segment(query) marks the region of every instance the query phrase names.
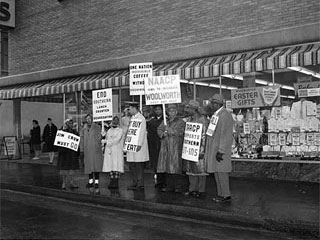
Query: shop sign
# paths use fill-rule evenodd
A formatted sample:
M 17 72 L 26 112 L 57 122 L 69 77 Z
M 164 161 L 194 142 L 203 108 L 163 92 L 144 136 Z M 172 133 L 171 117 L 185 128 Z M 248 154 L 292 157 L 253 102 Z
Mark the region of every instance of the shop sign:
M 276 106 L 280 106 L 280 90 L 279 86 L 268 86 L 266 87 L 245 88 L 239 89 L 235 89 L 231 90 L 231 95 L 232 107 L 233 109 L 238 108 L 248 108 L 257 107 Z
M 250 134 L 250 124 L 248 123 L 243 123 L 243 128 L 244 134 Z
M 294 83 L 295 94 L 298 95 L 299 88 L 300 89 L 305 89 L 316 88 L 320 88 L 320 81 L 315 81 L 313 82 L 308 82 Z
M 203 125 L 200 123 L 195 123 L 187 122 L 186 124 L 184 138 L 182 154 L 182 158 L 189 161 L 198 162 L 199 158 L 201 142 L 202 134 L 202 129 Z
M 129 82 L 130 90 L 130 95 L 144 95 L 145 93 L 145 80 L 148 78 L 152 78 L 152 71 L 153 67 L 152 62 L 148 62 L 146 63 L 137 63 L 131 64 L 129 65 L 130 73 L 130 84 Z
M 0 26 L 9 27 L 15 28 L 15 0 L 1 0 L 0 3 Z
M 101 121 L 108 121 L 112 120 L 113 111 L 112 98 L 112 89 L 110 88 L 108 89 L 104 89 L 92 91 L 92 96 L 93 116 L 93 120 L 94 122 Z
M 54 144 L 55 146 L 62 147 L 70 149 L 74 151 L 77 151 L 79 146 L 80 141 L 80 137 L 74 134 L 60 130 L 58 130 L 55 139 Z
M 6 136 L 4 137 L 3 137 L 5 145 L 5 155 L 9 156 L 13 156 L 16 155 L 16 148 L 17 144 L 16 137 L 14 136 Z
M 141 131 L 142 120 L 138 119 L 132 119 L 129 124 L 129 125 L 127 133 L 125 140 L 123 151 L 133 152 L 137 152 L 137 148 L 139 143 L 140 130 Z
M 168 104 L 175 103 L 181 103 L 180 80 L 180 76 L 178 75 L 166 75 L 164 76 L 155 76 L 151 78 L 148 78 L 145 82 L 145 93 L 146 105 Z
M 311 97 L 320 96 L 320 88 L 310 88 L 308 89 L 299 89 L 298 92 L 298 96 L 299 98 L 304 97 Z

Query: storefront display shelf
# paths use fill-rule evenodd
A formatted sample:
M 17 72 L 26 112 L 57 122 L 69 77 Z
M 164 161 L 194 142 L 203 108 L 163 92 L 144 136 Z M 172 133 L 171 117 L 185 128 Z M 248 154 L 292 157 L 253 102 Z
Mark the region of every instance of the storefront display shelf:
M 301 163 L 316 164 L 320 164 L 320 160 L 307 160 L 285 159 L 255 159 L 237 158 L 232 158 L 232 161 L 239 162 L 243 161 L 246 162 L 266 162 L 283 163 Z

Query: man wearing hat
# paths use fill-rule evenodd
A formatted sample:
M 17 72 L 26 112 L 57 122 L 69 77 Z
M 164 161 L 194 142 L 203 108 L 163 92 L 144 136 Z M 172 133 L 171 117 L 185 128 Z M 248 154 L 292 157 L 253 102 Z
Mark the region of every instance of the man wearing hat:
M 223 105 L 223 96 L 219 94 L 215 94 L 210 100 L 210 107 L 213 114 L 210 121 L 207 132 L 207 140 L 206 145 L 205 158 L 207 162 L 207 173 L 214 173 L 215 178 L 217 187 L 217 196 L 212 199 L 217 203 L 222 203 L 231 201 L 231 197 L 229 183 L 229 174 L 232 168 L 231 161 L 232 146 L 233 136 L 233 119 L 231 114 L 227 111 Z
M 133 176 L 133 180 L 132 184 L 127 189 L 134 190 L 140 190 L 144 189 L 144 166 L 145 162 L 149 161 L 148 145 L 147 138 L 146 121 L 143 115 L 139 111 L 139 102 L 129 102 L 129 112 L 131 116 L 131 121 L 137 120 L 141 120 L 141 123 L 138 143 L 137 152 L 133 152 L 129 151 L 127 153 L 127 161 L 132 171 Z

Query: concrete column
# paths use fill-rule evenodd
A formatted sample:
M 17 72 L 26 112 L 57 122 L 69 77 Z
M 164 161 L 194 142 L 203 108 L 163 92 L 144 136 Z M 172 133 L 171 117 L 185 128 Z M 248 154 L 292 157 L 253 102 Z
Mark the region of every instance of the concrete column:
M 20 99 L 17 99 L 13 100 L 13 115 L 14 131 L 14 135 L 16 135 L 18 139 L 21 139 L 21 101 Z

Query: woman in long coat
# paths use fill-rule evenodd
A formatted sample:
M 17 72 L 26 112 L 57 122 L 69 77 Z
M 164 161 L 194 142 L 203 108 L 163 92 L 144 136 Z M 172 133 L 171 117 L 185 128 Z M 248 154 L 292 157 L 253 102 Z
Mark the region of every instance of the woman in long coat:
M 62 185 L 62 189 L 66 191 L 66 186 L 68 175 L 70 178 L 69 183 L 69 187 L 72 188 L 78 188 L 74 181 L 74 177 L 75 171 L 79 169 L 79 151 L 75 151 L 64 147 L 58 147 L 58 161 L 57 166 L 60 171 L 60 176 L 61 174 L 63 182 Z M 62 130 L 76 135 L 80 135 L 73 129 L 73 122 L 71 119 L 67 119 L 64 126 Z
M 106 140 L 106 145 L 104 155 L 104 160 L 103 167 L 102 171 L 110 173 L 110 182 L 108 186 L 110 188 L 118 188 L 118 181 L 121 173 L 124 173 L 123 144 L 122 139 L 123 133 L 123 129 L 119 127 L 119 118 L 115 116 L 113 119 L 112 123 L 112 127 L 107 131 Z
M 158 128 L 157 132 L 161 140 L 161 144 L 158 163 L 157 170 L 158 173 L 167 173 L 167 187 L 163 188 L 162 191 L 172 191 L 181 192 L 182 190 L 180 184 L 179 177 L 182 173 L 182 151 L 183 141 L 185 126 L 185 122 L 181 118 L 177 117 L 177 108 L 175 104 L 171 104 L 167 106 L 169 118 L 165 126 L 163 121 Z
M 84 161 L 84 173 L 89 175 L 89 181 L 87 185 L 91 193 L 95 192 L 96 194 L 100 194 L 99 185 L 99 174 L 102 170 L 103 164 L 103 157 L 101 141 L 102 137 L 101 132 L 101 127 L 97 124 L 93 122 L 93 117 L 89 114 L 85 117 L 87 123 L 82 130 L 82 134 L 81 135 L 83 143 Z
M 54 154 L 55 150 L 56 152 L 56 147 L 54 146 L 54 142 L 57 131 L 57 128 L 55 124 L 54 125 L 51 118 L 48 118 L 48 122 L 44 129 L 43 133 L 42 138 L 45 143 L 43 150 L 43 152 L 48 152 L 49 154 L 49 164 L 53 164 Z

